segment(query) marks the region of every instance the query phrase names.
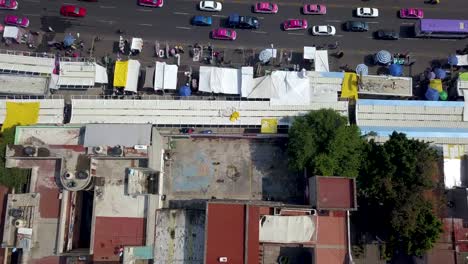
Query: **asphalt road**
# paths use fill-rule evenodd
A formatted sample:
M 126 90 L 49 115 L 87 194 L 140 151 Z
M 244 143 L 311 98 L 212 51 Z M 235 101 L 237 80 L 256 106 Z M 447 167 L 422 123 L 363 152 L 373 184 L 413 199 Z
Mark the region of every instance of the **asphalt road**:
M 464 0 L 444 0 L 437 6 L 424 4 L 424 0 L 385 0 L 381 1 L 337 0 L 329 1 L 323 0 L 315 2 L 327 5 L 327 14 L 322 16 L 301 15 L 301 6 L 309 1 L 290 0 L 277 2 L 279 6 L 279 14 L 257 14 L 261 24 L 259 30 L 238 30 L 238 39 L 232 42 L 209 39 L 209 31 L 214 27 L 222 26 L 229 14 L 236 13 L 243 15 L 252 15 L 251 8 L 255 0 L 223 0 L 223 11 L 215 13 L 197 11 L 198 0 L 165 0 L 163 8 L 150 8 L 137 6 L 136 0 L 100 0 L 96 3 L 76 1 L 38 0 L 20 0 L 19 9 L 15 11 L 0 11 L 0 15 L 11 13 L 24 15 L 31 19 L 31 28 L 44 30 L 50 25 L 56 32 L 69 32 L 96 35 L 104 39 L 116 39 L 115 30 L 123 29 L 130 35 L 141 37 L 147 40 L 165 40 L 191 44 L 211 42 L 218 46 L 229 47 L 269 47 L 273 43 L 276 47 L 300 49 L 305 45 L 315 45 L 319 46 L 339 41 L 340 47 L 345 53 L 357 57 L 363 57 L 384 48 L 392 52 L 410 52 L 413 57 L 427 59 L 443 58 L 468 44 L 468 40 L 417 39 L 411 37 L 413 21 L 397 18 L 397 11 L 403 7 L 420 7 L 424 9 L 426 18 L 448 18 L 467 19 L 468 3 Z M 338 29 L 335 37 L 321 37 L 313 36 L 307 31 L 286 32 L 281 30 L 281 22 L 288 18 L 307 18 L 309 25 L 330 24 Z M 89 14 L 84 18 L 65 18 L 60 16 L 59 9 L 62 4 L 76 4 L 87 8 Z M 370 22 L 370 32 L 359 33 L 342 31 L 341 26 L 347 20 L 364 20 Z M 394 29 L 400 31 L 401 39 L 397 41 L 389 41 L 375 40 L 372 36 L 372 32 L 379 29 Z M 353 17 L 353 10 L 359 6 L 379 7 L 380 17 L 371 19 L 362 19 Z M 212 28 L 190 26 L 190 20 L 193 15 L 213 15 L 214 23 Z

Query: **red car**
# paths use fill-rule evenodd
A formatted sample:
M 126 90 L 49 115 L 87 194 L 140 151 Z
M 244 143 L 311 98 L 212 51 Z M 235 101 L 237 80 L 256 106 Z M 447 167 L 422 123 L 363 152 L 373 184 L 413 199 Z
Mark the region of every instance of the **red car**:
M 18 8 L 18 2 L 15 0 L 0 0 L 0 9 L 10 9 L 14 10 Z
M 216 28 L 218 29 L 214 29 L 211 33 L 211 37 L 214 39 L 229 40 L 235 40 L 237 36 L 237 32 L 231 29 L 221 28 Z
M 140 6 L 155 7 L 162 7 L 163 5 L 163 0 L 139 0 L 138 3 Z
M 84 8 L 73 5 L 63 5 L 60 10 L 61 15 L 65 16 L 74 17 L 84 17 L 86 14 L 86 9 Z
M 303 19 L 289 19 L 284 22 L 283 21 L 283 26 L 284 30 L 288 31 L 290 30 L 294 30 L 307 29 L 308 25 L 307 20 Z
M 254 12 L 257 13 L 267 13 L 274 14 L 278 12 L 278 5 L 270 2 L 259 2 L 254 5 Z
M 415 19 L 421 19 L 424 17 L 424 13 L 422 9 L 414 8 L 404 8 L 400 10 L 399 15 L 400 13 L 400 18 Z
M 313 15 L 317 14 L 318 15 L 322 15 L 326 14 L 326 7 L 325 5 L 317 4 L 305 4 L 302 9 L 303 13 L 304 14 L 309 15 L 307 14 Z

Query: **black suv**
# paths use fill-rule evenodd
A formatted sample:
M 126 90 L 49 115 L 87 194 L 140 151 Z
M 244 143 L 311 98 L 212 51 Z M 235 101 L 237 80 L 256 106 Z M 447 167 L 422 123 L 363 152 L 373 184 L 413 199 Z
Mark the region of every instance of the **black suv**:
M 376 33 L 376 37 L 377 39 L 388 40 L 397 40 L 399 39 L 399 35 L 396 31 L 392 30 L 378 30 Z
M 364 32 L 369 30 L 369 27 L 367 22 L 357 21 L 349 21 L 344 24 L 344 27 L 347 32 L 348 31 L 360 32 Z
M 258 18 L 250 16 L 241 16 L 237 14 L 231 14 L 228 18 L 227 22 L 227 26 L 230 27 L 234 28 L 251 29 L 258 29 L 259 27 L 259 22 Z

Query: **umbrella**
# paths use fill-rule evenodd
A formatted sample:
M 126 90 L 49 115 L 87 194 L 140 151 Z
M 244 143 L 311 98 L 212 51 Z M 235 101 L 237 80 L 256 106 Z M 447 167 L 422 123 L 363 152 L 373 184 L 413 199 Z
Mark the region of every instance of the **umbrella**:
M 368 75 L 368 66 L 364 64 L 358 64 L 355 71 L 356 71 L 357 74 L 364 75 Z
M 434 72 L 430 71 L 426 71 L 425 77 L 430 80 L 435 79 L 435 77 L 436 77 Z
M 403 72 L 403 67 L 399 64 L 391 64 L 389 67 L 389 71 L 390 75 L 395 76 L 401 76 Z
M 448 65 L 449 63 L 452 67 L 453 66 L 458 64 L 458 59 L 456 55 L 450 55 L 448 58 Z
M 191 94 L 191 90 L 189 86 L 187 85 L 183 85 L 185 86 L 180 87 L 179 91 L 179 95 L 182 96 L 190 96 Z
M 440 100 L 445 101 L 448 99 L 448 95 L 446 91 L 441 91 L 443 92 L 439 92 L 439 94 Z
M 74 43 L 75 39 L 71 34 L 67 34 L 69 35 L 66 35 L 63 42 L 66 47 L 70 46 Z
M 435 68 L 437 69 L 434 69 L 435 77 L 438 79 L 444 79 L 446 77 L 446 73 L 443 69 L 439 68 Z
M 426 99 L 432 101 L 438 101 L 439 97 L 439 93 L 438 91 L 434 89 L 429 87 L 426 92 L 425 95 Z
M 389 64 L 391 62 L 392 58 L 391 53 L 385 50 L 382 50 L 375 54 L 375 60 L 377 63 L 384 64 Z
M 262 50 L 259 55 L 259 59 L 262 63 L 266 63 L 270 61 L 269 60 L 273 57 L 273 53 L 272 49 L 264 49 L 266 50 Z

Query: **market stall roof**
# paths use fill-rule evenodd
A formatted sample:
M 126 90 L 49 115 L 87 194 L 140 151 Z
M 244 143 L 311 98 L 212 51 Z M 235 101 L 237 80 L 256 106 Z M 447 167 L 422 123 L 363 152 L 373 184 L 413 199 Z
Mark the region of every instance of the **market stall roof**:
M 108 79 L 107 70 L 106 68 L 96 63 L 94 63 L 95 69 L 96 69 L 95 78 L 95 83 L 102 83 L 106 84 L 108 83 Z
M 143 39 L 141 38 L 132 38 L 131 46 L 131 50 L 136 50 L 141 51 L 143 47 Z
M 146 67 L 145 74 L 145 81 L 143 87 L 146 88 L 154 88 L 154 83 L 155 77 L 154 79 L 155 73 L 155 68 L 153 67 Z
M 314 47 L 304 46 L 303 56 L 303 60 L 304 59 L 312 60 L 315 59 L 316 47 Z
M 314 63 L 315 69 L 315 71 L 324 72 L 329 72 L 328 52 L 327 50 L 317 50 L 315 53 Z
M 124 87 L 124 90 L 136 93 L 137 92 L 137 88 L 140 70 L 140 65 L 139 61 L 135 60 L 130 60 L 126 61 L 117 61 L 115 65 L 114 80 L 114 87 Z
M 4 54 L 0 53 L 0 72 L 5 73 L 16 73 L 18 72 L 48 74 L 52 74 L 53 70 L 55 66 L 55 60 L 52 55 L 49 57 L 41 57 L 37 54 L 31 53 L 31 56 L 26 55 L 14 54 Z
M 177 86 L 177 79 L 178 67 L 177 65 L 173 65 L 167 64 L 164 62 L 156 62 L 156 67 L 154 77 L 154 86 L 155 90 L 167 89 L 172 90 L 176 90 Z
M 235 94 L 240 94 L 241 90 L 241 78 L 240 69 L 225 68 L 205 66 L 200 66 L 199 77 L 199 91 L 212 93 Z
M 60 72 L 58 77 L 57 86 L 60 87 L 91 87 L 95 85 L 96 68 L 95 63 L 90 61 L 66 61 L 62 60 L 60 63 Z
M 6 26 L 4 27 L 3 36 L 5 38 L 17 38 L 20 32 L 20 29 L 18 27 L 10 26 Z

